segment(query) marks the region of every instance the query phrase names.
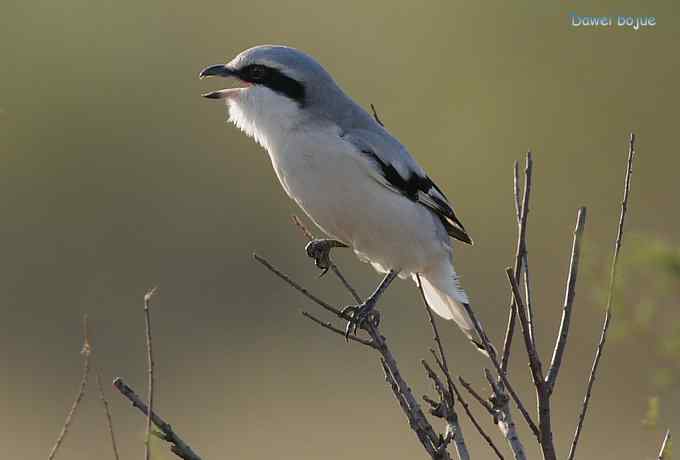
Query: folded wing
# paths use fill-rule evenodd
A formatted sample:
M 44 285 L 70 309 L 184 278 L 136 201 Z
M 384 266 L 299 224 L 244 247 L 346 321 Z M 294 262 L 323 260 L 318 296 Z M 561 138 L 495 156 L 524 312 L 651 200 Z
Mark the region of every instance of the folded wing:
M 357 129 L 343 134 L 342 138 L 354 146 L 360 161 L 364 161 L 371 176 L 384 186 L 432 210 L 440 219 L 450 236 L 468 244 L 473 244 L 472 240 L 455 214 L 445 195 L 433 182 L 401 143 L 385 131 L 373 131 Z

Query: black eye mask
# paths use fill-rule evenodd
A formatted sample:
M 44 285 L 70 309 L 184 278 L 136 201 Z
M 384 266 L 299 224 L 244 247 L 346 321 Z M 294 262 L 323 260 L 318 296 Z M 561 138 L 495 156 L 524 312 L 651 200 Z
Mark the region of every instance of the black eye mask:
M 278 69 L 263 65 L 255 64 L 251 64 L 244 67 L 238 71 L 238 77 L 242 80 L 257 85 L 265 86 L 276 92 L 285 96 L 293 100 L 302 106 L 305 104 L 305 88 L 302 83 L 288 76 Z

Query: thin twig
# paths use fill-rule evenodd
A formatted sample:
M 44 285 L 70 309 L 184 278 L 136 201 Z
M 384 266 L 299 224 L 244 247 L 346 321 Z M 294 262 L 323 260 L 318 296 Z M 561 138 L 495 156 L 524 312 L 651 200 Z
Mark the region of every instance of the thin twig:
M 455 410 L 455 405 L 454 394 L 450 392 L 433 369 L 429 365 L 426 360 L 421 360 L 421 363 L 425 369 L 428 377 L 433 383 L 435 390 L 439 396 L 439 401 L 435 401 L 427 396 L 423 396 L 423 400 L 427 402 L 431 407 L 430 412 L 433 416 L 444 419 L 447 425 L 446 435 L 440 437 L 440 443 L 437 449 L 440 452 L 446 449 L 449 443 L 453 440 L 459 460 L 469 460 L 470 456 L 465 441 L 462 429 L 460 425 L 458 416 Z M 437 364 L 442 364 L 439 360 Z
M 668 450 L 671 443 L 671 435 L 670 430 L 667 430 L 664 437 L 658 456 L 658 460 L 667 460 L 666 457 L 666 451 L 668 447 Z
M 536 349 L 531 341 L 529 330 L 528 319 L 526 315 L 526 308 L 520 294 L 516 279 L 513 275 L 513 270 L 508 266 L 506 273 L 511 289 L 514 298 L 514 302 L 517 307 L 518 317 L 519 317 L 526 349 L 528 357 L 533 381 L 535 386 L 540 386 L 543 381 L 541 362 Z
M 161 431 L 161 439 L 172 444 L 171 451 L 176 455 L 184 460 L 202 460 L 192 449 L 172 428 L 172 427 L 153 411 L 149 410 L 147 406 L 134 391 L 134 390 L 125 383 L 122 378 L 118 377 L 113 382 L 113 386 L 125 397 L 132 403 L 133 407 L 137 408 L 146 416 L 152 420 L 153 424 Z
M 518 182 L 517 163 L 514 172 L 514 199 L 516 210 L 519 210 L 518 215 L 518 234 L 514 270 L 514 274 L 515 280 L 519 283 L 520 276 L 522 272 L 522 265 L 526 258 L 526 253 L 527 249 L 526 238 L 527 224 L 532 181 L 532 172 L 533 164 L 531 152 L 527 152 L 524 185 L 524 191 L 521 208 L 519 206 L 519 187 Z M 501 369 L 506 373 L 508 366 L 517 313 L 517 306 L 514 302 L 514 296 L 511 295 L 508 321 L 503 345 L 501 363 Z M 528 312 L 528 318 L 533 325 L 533 311 Z M 533 343 L 533 331 L 532 327 L 530 327 L 532 341 Z M 526 289 L 529 297 L 530 293 L 527 282 Z
M 533 382 L 535 387 L 539 420 L 539 431 L 537 435 L 542 452 L 544 460 L 555 460 L 556 456 L 552 434 L 551 421 L 550 396 L 543 378 L 541 361 L 535 346 L 531 340 L 530 331 L 527 315 L 527 311 L 520 294 L 512 269 L 508 267 L 506 270 L 506 274 L 511 287 L 521 326 Z
M 446 377 L 448 387 L 450 394 L 455 394 L 456 398 L 462 405 L 467 415 L 477 430 L 500 459 L 503 460 L 503 456 L 497 448 L 491 439 L 478 422 L 470 410 L 467 402 L 463 399 L 461 394 L 455 384 L 451 375 L 444 350 L 435 320 L 434 316 L 429 306 L 423 290 L 420 275 L 417 275 L 418 288 L 424 303 L 426 313 L 434 335 L 434 340 L 438 347 L 439 357 L 433 348 L 430 350 L 439 367 Z M 488 404 L 482 400 L 483 405 Z M 427 365 L 424 361 L 422 365 Z M 487 409 L 490 411 L 490 407 Z
M 54 459 L 57 452 L 63 442 L 81 401 L 84 397 L 89 375 L 91 347 L 90 346 L 87 328 L 87 315 L 85 315 L 83 321 L 83 346 L 80 353 L 83 355 L 83 369 L 78 391 L 74 401 L 66 417 L 64 424 L 60 433 L 48 456 L 48 460 Z
M 395 358 L 387 344 L 386 340 L 380 333 L 376 325 L 368 321 L 363 323 L 362 327 L 371 338 L 371 346 L 381 354 L 381 364 L 385 373 L 385 377 L 402 409 L 409 421 L 409 425 L 414 432 L 425 449 L 433 460 L 449 460 L 450 456 L 446 450 L 438 452 L 439 438 L 425 416 L 410 387 L 402 377 Z M 318 305 L 342 319 L 348 319 L 343 312 L 312 294 L 264 258 L 254 253 L 254 258 L 277 276 Z M 328 327 L 328 324 L 307 314 L 306 316 L 321 326 L 334 332 L 338 332 L 334 326 Z
M 457 386 L 452 381 L 451 384 L 457 400 L 463 407 L 466 414 L 477 430 L 478 432 L 494 452 L 500 460 L 504 460 L 503 456 L 491 438 L 482 427 L 471 411 L 467 402 L 463 397 Z M 492 413 L 493 412 L 486 401 L 479 399 L 480 403 Z M 474 392 L 470 385 L 466 382 L 468 391 Z
M 519 225 L 521 221 L 522 205 L 520 201 L 520 195 L 519 170 L 519 163 L 516 159 L 513 166 L 513 194 L 516 214 L 517 224 Z
M 527 423 L 533 434 L 538 438 L 540 435 L 538 428 L 532 419 L 518 395 L 509 381 L 506 374 L 501 367 L 498 361 L 496 353 L 480 323 L 471 307 L 465 302 L 463 306 L 469 316 L 472 320 L 475 330 L 479 336 L 489 357 L 503 384 L 509 393 L 517 407 Z
M 374 344 L 369 340 L 364 339 L 353 334 L 346 335 L 346 331 L 342 329 L 332 325 L 332 323 L 323 321 L 315 316 L 306 311 L 302 311 L 301 314 L 312 321 L 321 326 L 343 337 L 348 339 L 370 347 L 375 348 Z
M 416 434 L 421 444 L 433 460 L 443 457 L 450 459 L 446 451 L 442 452 L 438 452 L 435 444 L 438 440 L 432 428 L 427 421 L 419 406 L 411 394 L 409 397 L 400 383 L 401 378 L 399 373 L 395 374 L 393 371 L 394 367 L 388 363 L 384 357 L 381 357 L 380 361 L 384 372 L 385 378 L 404 413 L 409 421 L 409 425 Z M 425 428 L 429 425 L 429 429 Z
M 107 421 L 107 424 L 111 440 L 112 449 L 116 460 L 120 459 L 116 441 L 112 417 L 108 401 L 105 396 L 101 379 L 101 374 L 99 368 L 95 365 L 95 370 L 96 382 L 98 387 L 99 395 L 101 401 L 103 405 Z
M 490 400 L 493 405 L 493 413 L 494 421 L 505 438 L 509 446 L 513 453 L 514 460 L 526 460 L 526 456 L 524 447 L 517 433 L 516 424 L 515 426 L 509 406 L 509 399 L 502 384 L 495 378 L 489 370 L 485 368 L 484 373 L 486 379 L 491 388 L 493 395 Z
M 471 384 L 461 377 L 458 378 L 461 384 L 479 403 L 481 405 L 485 408 L 490 415 L 494 416 L 494 411 L 490 403 L 481 396 L 471 385 Z
M 617 231 L 611 267 L 606 310 L 600 338 L 587 384 L 586 392 L 580 413 L 575 433 L 571 445 L 568 460 L 573 460 L 587 412 L 592 390 L 596 375 L 603 352 L 612 315 L 617 266 L 619 254 L 622 243 L 625 219 L 627 211 L 632 171 L 632 166 L 635 155 L 635 134 L 631 133 L 629 141 L 629 149 L 625 179 L 623 199 L 621 203 L 621 211 Z
M 586 207 L 580 207 L 578 212 L 570 260 L 570 265 L 564 302 L 563 307 L 563 312 L 557 339 L 550 365 L 545 379 L 548 395 L 552 394 L 562 362 L 563 355 L 566 348 L 575 293 L 577 275 L 580 256 L 581 240 L 586 219 Z
M 419 274 L 416 275 L 418 288 L 424 304 L 424 308 L 434 335 L 434 340 L 437 345 L 439 352 L 439 356 L 441 360 L 441 367 L 446 377 L 448 387 L 450 394 L 453 394 L 453 380 L 450 372 L 441 340 L 435 320 L 423 290 L 421 279 Z M 437 354 L 433 352 L 435 359 L 437 359 Z
M 531 281 L 528 260 L 528 251 L 525 243 L 525 250 L 523 256 L 522 269 L 524 282 L 525 300 L 527 312 L 527 316 L 529 327 L 530 339 L 534 348 L 536 347 L 535 338 L 535 321 L 531 290 Z
M 145 459 L 150 460 L 150 445 L 151 423 L 152 423 L 151 416 L 153 412 L 154 384 L 154 371 L 153 348 L 150 312 L 150 299 L 155 293 L 157 288 L 155 286 L 144 295 L 145 334 L 146 336 L 147 360 L 148 370 L 148 392 L 147 397 L 149 406 L 149 410 L 147 415 L 145 437 Z
M 256 254 L 252 254 L 254 258 L 268 269 L 288 284 L 318 305 L 342 319 L 347 319 L 341 310 L 334 307 L 312 294 L 298 283 L 293 280 L 286 274 L 277 268 L 270 262 L 266 259 Z M 321 320 L 312 315 L 307 312 L 303 311 L 303 315 L 321 326 L 337 333 L 340 329 L 327 322 Z M 376 348 L 372 341 L 366 340 L 359 337 L 354 334 L 349 334 L 348 339 L 361 343 L 365 345 L 369 345 Z M 342 331 L 343 338 L 347 332 Z
M 479 433 L 491 448 L 499 459 L 500 460 L 504 460 L 503 456 L 489 435 L 485 431 L 481 426 L 472 413 L 467 402 L 463 399 L 461 394 L 456 385 L 453 385 L 453 388 L 456 395 L 457 400 L 461 403 L 468 417 L 475 427 Z
M 287 275 L 275 267 L 266 259 L 254 253 L 252 257 L 285 282 L 312 301 L 326 310 L 338 316 L 342 317 L 341 310 L 334 307 L 309 292 L 309 291 L 293 280 Z
M 431 425 L 425 417 L 410 387 L 401 375 L 395 358 L 387 344 L 385 339 L 373 325 L 369 323 L 366 328 L 375 346 L 382 356 L 381 360 L 384 366 L 388 369 L 394 384 L 392 387 L 393 392 L 398 392 L 407 404 L 408 411 L 405 412 L 409 418 L 411 427 L 416 433 L 424 447 L 428 452 L 435 451 L 436 455 L 432 458 L 443 460 L 450 458 L 447 452 L 437 452 L 435 447 L 438 442 L 438 438 Z M 423 440 L 425 439 L 429 440 L 429 444 Z

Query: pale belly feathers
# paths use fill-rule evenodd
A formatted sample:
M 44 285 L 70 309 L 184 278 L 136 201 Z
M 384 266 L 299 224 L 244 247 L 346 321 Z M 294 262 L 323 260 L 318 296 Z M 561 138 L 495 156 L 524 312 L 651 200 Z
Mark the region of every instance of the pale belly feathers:
M 371 177 L 363 164 L 355 157 L 356 153 L 349 150 L 353 147 L 340 138 L 336 132 L 320 131 L 289 137 L 278 150 L 268 149 L 273 166 L 284 189 L 314 222 L 330 236 L 351 246 L 362 261 L 369 262 L 379 271 L 400 270 L 400 276 L 405 278 L 417 273 L 423 273 L 433 266 L 451 262 L 451 249 L 448 236 L 439 219 L 425 207 L 387 188 Z

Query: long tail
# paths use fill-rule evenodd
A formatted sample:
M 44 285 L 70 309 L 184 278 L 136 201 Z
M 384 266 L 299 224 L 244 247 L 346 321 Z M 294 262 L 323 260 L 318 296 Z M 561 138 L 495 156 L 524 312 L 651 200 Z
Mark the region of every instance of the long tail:
M 452 320 L 456 323 L 471 342 L 479 351 L 488 356 L 484 346 L 476 331 L 472 320 L 467 313 L 464 305 L 470 303 L 467 294 L 463 290 L 454 269 L 450 266 L 448 268 L 417 275 L 415 280 L 421 289 L 427 305 L 438 315 L 445 319 Z

